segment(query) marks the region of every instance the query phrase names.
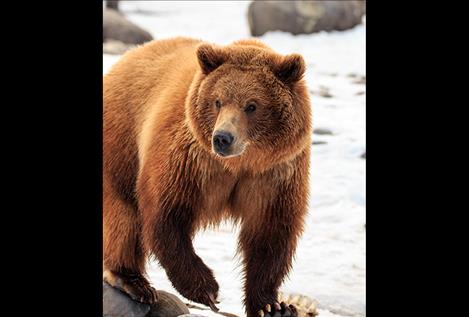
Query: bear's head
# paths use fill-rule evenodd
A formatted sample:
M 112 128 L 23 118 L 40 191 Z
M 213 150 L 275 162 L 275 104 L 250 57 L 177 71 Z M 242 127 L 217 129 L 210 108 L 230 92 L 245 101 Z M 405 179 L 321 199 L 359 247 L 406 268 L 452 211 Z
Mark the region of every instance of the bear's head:
M 206 150 L 210 152 L 229 170 L 240 170 L 263 171 L 274 165 L 292 159 L 311 144 L 311 109 L 307 89 L 303 79 L 305 64 L 302 57 L 297 54 L 282 56 L 264 45 L 243 45 L 235 43 L 224 47 L 201 43 L 197 50 L 197 57 L 200 69 L 192 84 L 186 104 L 186 114 L 191 131 Z

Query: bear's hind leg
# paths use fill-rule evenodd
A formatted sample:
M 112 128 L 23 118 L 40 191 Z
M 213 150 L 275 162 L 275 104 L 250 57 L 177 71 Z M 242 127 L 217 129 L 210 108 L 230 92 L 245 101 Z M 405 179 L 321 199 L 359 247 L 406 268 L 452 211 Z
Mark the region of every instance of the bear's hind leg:
M 112 286 L 121 290 L 126 293 L 134 300 L 144 303 L 152 304 L 157 301 L 156 291 L 150 284 L 145 275 L 145 264 L 146 256 L 140 238 L 140 218 L 136 209 L 130 204 L 117 197 L 104 185 L 103 226 L 104 239 L 103 244 L 103 259 L 104 264 L 103 279 Z

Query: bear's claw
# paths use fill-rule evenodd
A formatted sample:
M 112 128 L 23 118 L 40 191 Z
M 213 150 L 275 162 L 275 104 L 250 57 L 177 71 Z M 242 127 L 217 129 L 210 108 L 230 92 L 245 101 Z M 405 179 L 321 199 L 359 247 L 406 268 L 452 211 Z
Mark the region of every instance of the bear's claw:
M 261 317 L 298 317 L 298 314 L 295 306 L 292 305 L 288 305 L 283 302 L 279 304 L 280 303 L 276 302 L 272 304 L 266 304 L 263 309 L 258 311 L 258 316 Z
M 143 303 L 152 305 L 156 303 L 158 299 L 157 293 L 155 289 L 154 289 L 143 275 L 135 273 L 130 274 L 128 273 L 119 273 L 107 271 L 105 274 L 104 280 L 114 287 L 124 292 L 134 300 Z
M 214 294 L 212 293 L 208 293 L 209 303 L 209 305 L 208 305 L 211 309 L 212 311 L 217 312 L 219 311 L 218 307 L 216 307 L 215 303 L 219 303 L 218 299 L 217 301 Z

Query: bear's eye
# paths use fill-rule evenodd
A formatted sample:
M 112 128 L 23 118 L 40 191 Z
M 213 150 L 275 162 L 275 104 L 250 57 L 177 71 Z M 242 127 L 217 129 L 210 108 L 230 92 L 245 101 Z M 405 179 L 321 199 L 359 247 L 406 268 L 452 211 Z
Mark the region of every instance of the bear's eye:
M 221 101 L 217 99 L 215 103 L 216 108 L 219 109 L 221 108 Z
M 256 104 L 253 102 L 252 102 L 248 103 L 248 104 L 244 111 L 247 113 L 251 113 L 255 111 L 256 109 Z

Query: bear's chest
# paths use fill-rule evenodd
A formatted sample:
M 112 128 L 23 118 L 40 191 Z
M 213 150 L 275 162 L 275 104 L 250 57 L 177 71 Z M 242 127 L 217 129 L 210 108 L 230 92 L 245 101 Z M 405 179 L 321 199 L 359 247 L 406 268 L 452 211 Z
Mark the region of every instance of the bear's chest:
M 225 172 L 218 173 L 215 173 L 203 181 L 200 188 L 200 207 L 205 215 L 209 213 L 215 217 L 224 213 L 228 212 L 233 193 L 236 189 L 237 179 L 233 176 Z

